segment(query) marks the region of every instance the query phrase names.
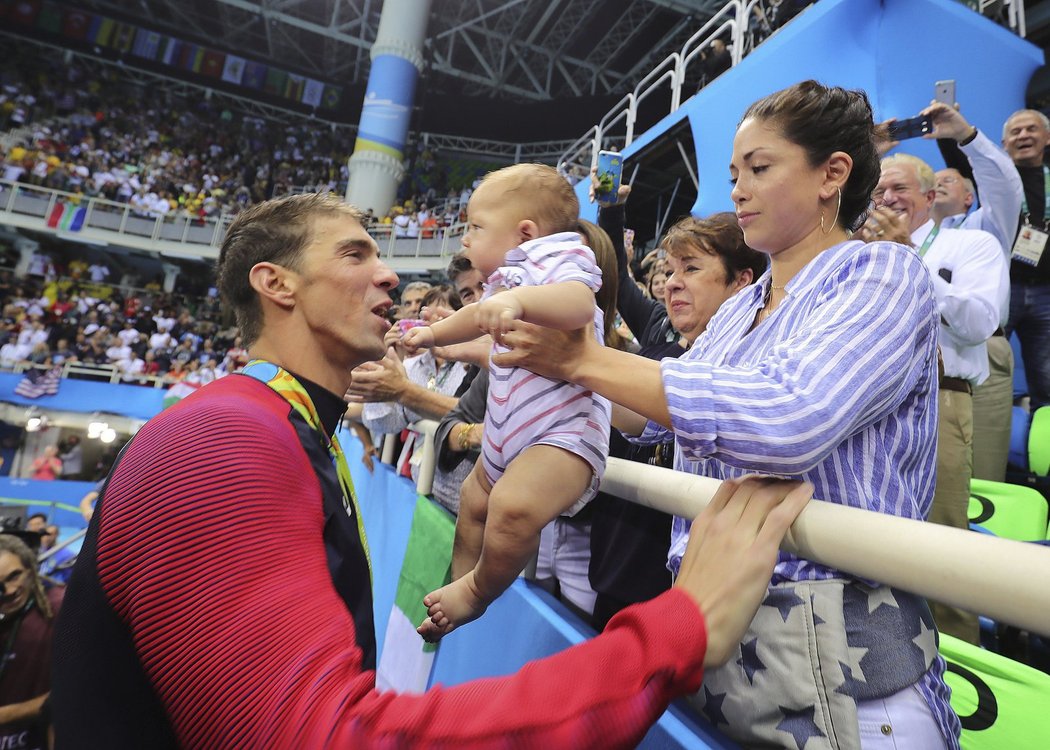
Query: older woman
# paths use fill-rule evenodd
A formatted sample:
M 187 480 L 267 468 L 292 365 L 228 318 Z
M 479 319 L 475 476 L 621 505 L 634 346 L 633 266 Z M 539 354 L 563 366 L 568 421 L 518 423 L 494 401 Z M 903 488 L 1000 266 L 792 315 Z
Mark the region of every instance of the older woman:
M 676 436 L 676 468 L 722 478 L 758 471 L 807 478 L 823 500 L 913 518 L 924 518 L 930 510 L 935 470 L 937 366 L 937 314 L 931 280 L 916 252 L 892 243 L 850 241 L 850 231 L 862 221 L 880 172 L 871 111 L 866 95 L 807 81 L 753 103 L 737 130 L 730 167 L 737 217 L 749 245 L 770 255 L 771 267 L 757 284 L 727 301 L 684 357 L 659 363 L 594 346 L 578 336 L 576 354 L 559 362 L 531 361 L 524 350 L 505 355 L 505 360 L 579 383 L 650 419 L 641 438 L 659 438 L 670 428 Z M 709 673 L 696 699 L 713 722 L 744 745 L 866 747 L 892 734 L 897 747 L 958 748 L 959 721 L 950 707 L 932 619 L 924 600 L 805 560 L 782 554 L 765 601 L 729 666 Z M 672 569 L 679 564 L 689 526 L 676 522 L 670 553 Z M 504 337 L 508 346 L 519 345 L 513 330 Z
M 647 298 L 627 277 L 627 259 L 622 242 L 624 223 L 624 202 L 630 194 L 630 186 L 622 186 L 615 204 L 602 205 L 598 220 L 616 245 L 620 281 L 617 307 L 641 345 L 638 355 L 654 360 L 680 357 L 706 329 L 713 315 L 725 301 L 760 277 L 768 264 L 765 256 L 746 245 L 735 215 L 723 212 L 702 220 L 688 215 L 670 228 L 660 242 L 666 275 L 665 294 L 659 301 Z M 672 520 L 669 515 L 601 492 L 594 503 L 591 542 L 590 582 L 597 595 L 593 618 L 595 626 L 600 629 L 620 610 L 631 604 L 650 599 L 669 587 L 672 580 L 666 570 L 667 541 Z M 669 468 L 673 457 L 673 437 L 656 444 L 630 445 L 614 430 L 610 443 L 610 455 Z

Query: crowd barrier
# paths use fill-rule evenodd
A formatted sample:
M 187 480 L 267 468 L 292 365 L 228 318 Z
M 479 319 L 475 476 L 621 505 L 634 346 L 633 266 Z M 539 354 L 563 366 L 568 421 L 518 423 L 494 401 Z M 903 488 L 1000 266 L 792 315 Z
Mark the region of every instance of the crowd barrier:
M 791 528 L 783 549 L 867 580 L 874 580 L 990 617 L 998 621 L 1050 637 L 1050 590 L 1044 578 L 1031 576 L 1031 571 L 1050 571 L 1050 548 L 830 503 L 812 502 Z M 710 500 L 722 482 L 709 478 L 610 457 L 601 487 L 604 491 L 629 501 L 686 518 L 696 517 Z M 416 486 L 419 493 L 430 492 L 433 467 L 433 422 L 424 421 L 411 426 L 428 437 L 424 442 L 426 472 L 421 465 Z M 385 461 L 391 459 L 391 450 L 384 450 Z
M 156 252 L 176 257 L 217 258 L 223 237 L 234 216 L 227 213 L 201 218 L 187 216 L 174 212 L 162 216 L 145 214 L 126 204 L 8 180 L 0 180 L 0 223 L 31 230 L 52 233 L 67 239 Z M 392 225 L 374 224 L 368 229 L 379 245 L 382 257 L 395 267 L 416 270 L 443 270 L 450 257 L 459 251 L 465 224 L 459 223 L 433 232 L 427 231 L 414 238 L 396 236 Z
M 1050 636 L 1050 590 L 1039 571 L 1050 572 L 1050 548 L 816 501 L 810 504 L 793 526 L 784 548 L 869 580 L 876 580 L 991 616 L 998 621 Z M 963 724 L 963 750 L 989 750 L 1001 748 L 1040 748 L 1050 746 L 1050 717 L 1045 711 L 1050 675 L 997 654 L 942 636 L 941 652 L 948 663 L 947 679 L 953 690 L 952 704 Z M 475 678 L 511 673 L 529 660 L 555 653 L 594 633 L 590 628 L 539 588 L 520 578 L 480 619 L 447 636 L 438 650 L 429 684 L 455 684 Z M 601 488 L 628 500 L 686 517 L 696 516 L 721 483 L 717 480 L 611 458 Z M 688 712 L 672 707 L 648 736 L 642 747 L 734 747 Z M 402 514 L 432 480 L 420 469 L 415 487 L 387 465 L 377 464 L 376 473 L 393 476 L 400 485 L 383 489 L 405 497 Z M 1014 489 L 1030 494 L 1036 517 L 1031 526 L 1046 525 L 1046 503 L 1032 490 Z M 383 629 L 393 594 L 376 595 L 377 632 Z M 389 495 L 380 494 L 365 500 L 382 505 L 386 514 L 392 513 Z M 355 437 L 346 437 L 351 462 L 362 453 Z M 432 437 L 434 422 L 413 425 L 422 433 Z M 356 482 L 367 470 L 352 464 Z M 392 443 L 384 449 L 387 461 L 393 460 Z M 407 530 L 408 520 L 394 525 Z M 991 494 L 980 483 L 976 489 Z
M 97 411 L 124 415 L 146 421 L 163 409 L 164 389 L 157 388 L 89 381 L 67 378 L 62 379 L 57 393 L 29 399 L 14 392 L 24 375 L 0 372 L 0 402 L 37 407 L 43 410 L 67 411 L 87 413 Z

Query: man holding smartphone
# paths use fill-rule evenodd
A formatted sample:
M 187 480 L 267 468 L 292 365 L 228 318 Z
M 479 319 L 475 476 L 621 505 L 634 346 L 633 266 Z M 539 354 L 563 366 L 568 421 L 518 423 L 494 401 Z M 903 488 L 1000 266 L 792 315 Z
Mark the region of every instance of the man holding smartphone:
M 933 130 L 930 136 L 937 139 L 948 168 L 936 172 L 936 194 L 931 212 L 932 219 L 943 228 L 983 229 L 999 239 L 1006 261 L 1002 272 L 1008 275 L 1010 250 L 1017 232 L 1018 216 L 1023 200 L 1022 183 L 1011 159 L 985 135 L 970 124 L 954 106 L 937 102 L 922 112 L 931 119 Z M 1006 335 L 1010 309 L 1008 278 L 1002 286 L 1003 297 L 999 300 L 999 327 L 987 342 L 989 376 L 973 392 L 974 448 L 973 476 L 980 479 L 1004 482 L 1011 434 L 1011 412 L 1013 401 L 1013 353 Z M 976 193 L 974 182 L 980 188 L 980 206 L 970 212 Z

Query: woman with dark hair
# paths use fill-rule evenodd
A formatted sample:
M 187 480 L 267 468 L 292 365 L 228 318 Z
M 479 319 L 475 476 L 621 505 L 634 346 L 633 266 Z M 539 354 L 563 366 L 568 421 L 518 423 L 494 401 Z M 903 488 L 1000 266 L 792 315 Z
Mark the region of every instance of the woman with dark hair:
M 592 345 L 580 336 L 565 357 L 530 358 L 525 334 L 509 333 L 504 342 L 517 349 L 502 361 L 581 384 L 646 418 L 613 417 L 646 440 L 661 440 L 672 430 L 676 439 L 675 469 L 724 479 L 757 472 L 807 479 L 822 500 L 910 518 L 926 518 L 932 501 L 935 469 L 938 317 L 931 281 L 917 253 L 893 243 L 852 241 L 850 231 L 861 223 L 880 172 L 871 107 L 865 94 L 807 81 L 770 95 L 748 108 L 736 132 L 730 169 L 737 217 L 748 245 L 771 256 L 771 267 L 754 285 L 725 302 L 685 356 L 658 363 Z M 959 722 L 949 704 L 932 618 L 923 599 L 782 553 L 765 600 L 729 667 L 709 672 L 695 700 L 717 726 L 743 745 L 804 745 L 813 737 L 833 747 L 864 747 L 891 734 L 898 747 L 958 748 Z M 676 570 L 689 533 L 688 523 L 675 519 L 669 559 Z

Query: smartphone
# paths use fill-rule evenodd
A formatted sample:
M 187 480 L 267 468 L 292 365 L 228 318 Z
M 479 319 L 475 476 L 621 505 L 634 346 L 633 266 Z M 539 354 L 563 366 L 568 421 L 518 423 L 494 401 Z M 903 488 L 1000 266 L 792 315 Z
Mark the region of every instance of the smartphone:
M 400 334 L 403 335 L 413 328 L 428 325 L 426 321 L 419 319 L 402 319 L 397 322 Z
M 950 107 L 954 107 L 956 100 L 956 87 L 955 80 L 944 80 L 935 82 L 935 90 L 934 99 L 938 102 L 943 103 Z
M 889 124 L 889 135 L 892 140 L 903 140 L 920 137 L 932 131 L 932 125 L 929 117 L 917 116 L 915 117 L 896 121 Z
M 598 186 L 595 191 L 596 196 L 602 200 L 614 200 L 621 184 L 623 159 L 622 154 L 618 152 L 601 150 L 598 155 L 597 172 Z

